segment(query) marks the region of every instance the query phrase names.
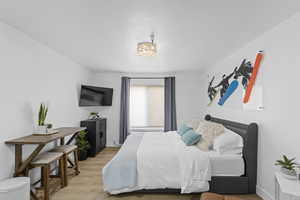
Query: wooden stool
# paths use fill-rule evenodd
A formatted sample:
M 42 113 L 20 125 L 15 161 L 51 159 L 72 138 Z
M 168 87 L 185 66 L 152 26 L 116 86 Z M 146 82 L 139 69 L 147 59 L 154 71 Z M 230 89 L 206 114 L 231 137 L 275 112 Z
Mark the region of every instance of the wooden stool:
M 199 200 L 241 200 L 241 198 L 232 196 L 228 196 L 220 195 L 219 194 L 206 192 L 207 193 L 203 193 L 201 196 L 201 199 Z
M 51 150 L 51 152 L 58 152 L 63 153 L 64 165 L 64 171 L 65 177 L 64 181 L 64 186 L 66 186 L 68 185 L 67 170 L 67 166 L 69 161 L 73 167 L 74 166 L 75 174 L 77 175 L 81 172 L 79 171 L 78 154 L 78 147 L 75 145 L 60 145 L 62 146 L 57 146 L 57 147 Z M 74 164 L 72 162 L 68 157 L 69 153 L 70 154 L 73 153 L 74 153 Z
M 50 164 L 52 164 L 54 162 L 59 161 L 59 173 L 58 177 L 60 177 L 61 181 L 61 186 L 64 187 L 64 177 L 65 179 L 64 170 L 64 166 L 63 153 L 57 152 L 44 152 L 36 157 L 30 164 L 30 169 L 38 167 L 41 167 L 41 188 L 43 188 L 44 196 L 44 200 L 49 200 L 49 188 L 50 168 Z

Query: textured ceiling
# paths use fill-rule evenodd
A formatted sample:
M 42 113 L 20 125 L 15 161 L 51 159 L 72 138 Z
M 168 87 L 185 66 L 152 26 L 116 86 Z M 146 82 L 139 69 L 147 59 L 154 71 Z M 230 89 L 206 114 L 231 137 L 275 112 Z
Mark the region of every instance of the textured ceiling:
M 286 19 L 300 10 L 300 1 L 294 0 L 228 0 L 224 1 L 216 0 L 151 0 L 24 0 L 0 0 L 0 20 L 13 26 L 75 61 L 86 67 L 96 70 L 107 70 L 129 72 L 164 72 L 190 70 L 200 70 L 213 64 L 244 45 L 248 42 Z M 140 57 L 136 55 L 136 43 L 143 41 L 147 41 L 151 32 L 155 32 L 158 54 L 153 57 Z

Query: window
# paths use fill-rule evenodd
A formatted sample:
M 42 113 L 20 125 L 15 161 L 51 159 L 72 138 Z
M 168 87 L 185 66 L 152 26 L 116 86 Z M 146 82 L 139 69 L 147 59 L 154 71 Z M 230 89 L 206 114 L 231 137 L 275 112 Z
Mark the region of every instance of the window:
M 131 131 L 159 131 L 163 130 L 164 124 L 164 85 L 137 85 L 133 84 L 130 88 L 130 127 Z

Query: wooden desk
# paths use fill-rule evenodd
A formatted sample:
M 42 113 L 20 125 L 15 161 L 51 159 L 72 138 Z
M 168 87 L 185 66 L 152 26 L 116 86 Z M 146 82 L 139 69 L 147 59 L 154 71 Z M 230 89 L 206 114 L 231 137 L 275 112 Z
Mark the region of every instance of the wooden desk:
M 46 136 L 41 135 L 37 136 L 38 135 L 30 135 L 23 137 L 18 138 L 11 140 L 5 142 L 6 144 L 15 145 L 15 172 L 14 176 L 24 176 L 25 174 L 24 172 L 30 163 L 41 151 L 48 143 L 55 141 L 59 139 L 61 145 L 65 145 L 65 137 L 68 136 L 72 135 L 72 137 L 68 140 L 66 144 L 70 144 L 74 139 L 79 132 L 86 129 L 87 128 L 81 127 L 64 127 L 62 128 L 57 128 L 58 132 L 58 133 L 50 135 L 44 135 Z M 23 162 L 22 159 L 22 149 L 23 145 L 38 145 L 30 155 Z

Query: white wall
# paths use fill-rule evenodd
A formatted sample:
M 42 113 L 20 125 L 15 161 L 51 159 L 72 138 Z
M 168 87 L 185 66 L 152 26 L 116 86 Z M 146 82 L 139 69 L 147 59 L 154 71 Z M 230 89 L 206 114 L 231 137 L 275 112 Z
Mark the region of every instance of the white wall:
M 13 174 L 14 164 L 14 147 L 3 144 L 7 140 L 31 134 L 34 126 L 36 123 L 38 107 L 39 103 L 43 101 L 49 103 L 49 112 L 47 122 L 51 122 L 55 127 L 66 126 L 78 126 L 80 120 L 87 118 L 87 113 L 78 107 L 78 90 L 81 83 L 88 79 L 88 73 L 77 64 L 71 61 L 67 58 L 58 54 L 44 45 L 33 40 L 24 34 L 3 23 L 0 22 L 0 66 L 1 70 L 0 77 L 0 119 L 1 123 L 0 146 L 0 179 L 8 177 Z M 32 147 L 25 147 L 25 156 L 34 148 Z
M 200 101 L 204 99 L 201 97 L 202 93 L 198 90 L 202 83 L 200 78 L 202 73 L 196 72 L 186 72 L 167 74 L 144 74 L 120 73 L 103 72 L 99 73 L 94 73 L 89 83 L 89 84 L 104 87 L 110 87 L 114 89 L 113 102 L 111 107 L 97 107 L 87 108 L 87 110 L 100 112 L 100 115 L 106 117 L 108 121 L 107 128 L 107 146 L 114 146 L 114 140 L 117 144 L 119 140 L 119 126 L 120 104 L 120 100 L 121 76 L 140 77 L 150 76 L 161 77 L 172 75 L 176 75 L 176 90 L 177 118 L 178 124 L 188 120 L 197 119 L 203 116 L 201 113 L 201 103 Z
M 300 14 L 298 14 L 252 41 L 249 44 L 217 64 L 208 72 L 209 74 L 225 72 L 231 72 L 234 67 L 239 65 L 244 57 L 254 60 L 258 50 L 264 50 L 265 56 L 258 75 L 259 79 L 257 85 L 263 86 L 263 100 L 265 109 L 262 111 L 243 111 L 241 107 L 228 106 L 222 107 L 215 104 L 211 107 L 206 107 L 205 112 L 217 117 L 234 120 L 247 123 L 256 121 L 259 125 L 259 139 L 258 162 L 258 193 L 267 199 L 272 199 L 274 195 L 274 172 L 279 169 L 274 166 L 274 162 L 284 154 L 293 157 L 297 157 L 299 163 L 300 159 L 299 143 L 300 139 L 299 128 L 299 113 L 300 109 L 299 104 L 300 100 L 299 89 L 300 59 L 299 60 L 300 50 L 300 39 L 299 34 Z M 230 98 L 228 105 L 239 105 L 242 100 L 241 98 Z M 206 94 L 206 88 L 202 88 L 203 94 Z M 202 77 L 203 81 L 207 81 L 206 77 Z M 208 102 L 206 100 L 201 102 Z

